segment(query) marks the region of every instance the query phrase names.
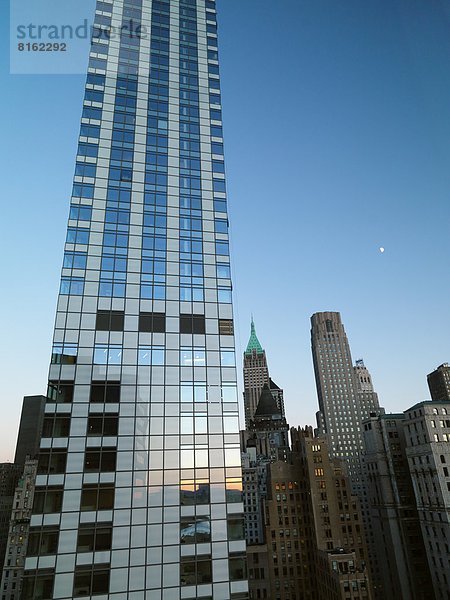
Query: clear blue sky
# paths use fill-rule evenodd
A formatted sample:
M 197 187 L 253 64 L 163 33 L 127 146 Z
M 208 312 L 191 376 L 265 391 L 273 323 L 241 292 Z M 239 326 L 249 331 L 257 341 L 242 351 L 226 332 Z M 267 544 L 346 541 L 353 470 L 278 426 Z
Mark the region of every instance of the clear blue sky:
M 450 358 L 449 279 L 450 111 L 450 4 L 434 0 L 218 0 L 227 170 L 229 184 L 238 353 L 242 352 L 248 340 L 250 315 L 254 314 L 258 335 L 267 352 L 271 375 L 284 390 L 290 425 L 313 423 L 317 404 L 310 349 L 309 317 L 315 311 L 340 310 L 355 358 L 364 357 L 384 407 L 398 412 L 427 397 L 426 373 Z M 1 243 L 2 309 L 0 460 L 12 459 L 22 395 L 45 393 L 55 308 L 83 91 L 82 76 L 9 76 L 7 2 L 0 3 L 2 175 L 0 181 L 3 210 Z

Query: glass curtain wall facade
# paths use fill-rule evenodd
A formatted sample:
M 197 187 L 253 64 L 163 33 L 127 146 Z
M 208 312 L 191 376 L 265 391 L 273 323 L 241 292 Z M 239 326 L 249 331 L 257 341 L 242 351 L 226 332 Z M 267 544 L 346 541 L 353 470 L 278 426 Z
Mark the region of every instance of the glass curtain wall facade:
M 95 19 L 97 30 L 122 27 L 122 36 L 96 35 L 91 48 L 57 313 L 46 407 L 22 599 L 107 598 L 121 600 L 235 599 L 247 597 L 238 414 L 218 54 L 215 2 L 208 0 L 97 0 Z

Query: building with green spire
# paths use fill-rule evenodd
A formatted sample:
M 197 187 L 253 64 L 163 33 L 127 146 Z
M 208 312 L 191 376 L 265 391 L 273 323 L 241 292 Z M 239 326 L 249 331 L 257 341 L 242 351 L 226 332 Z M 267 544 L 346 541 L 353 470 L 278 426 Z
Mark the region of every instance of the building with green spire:
M 262 346 L 257 336 L 254 320 L 252 316 L 250 337 L 244 355 L 243 365 L 244 387 L 244 406 L 246 430 L 248 428 L 255 414 L 261 395 L 264 385 L 268 386 L 276 402 L 281 414 L 284 416 L 284 412 L 283 390 L 276 385 L 270 378 L 265 351 Z
M 254 321 L 252 317 L 251 324 L 251 334 L 246 348 L 245 355 L 251 355 L 254 351 L 258 354 L 264 354 L 264 351 L 259 340 L 257 336 Z

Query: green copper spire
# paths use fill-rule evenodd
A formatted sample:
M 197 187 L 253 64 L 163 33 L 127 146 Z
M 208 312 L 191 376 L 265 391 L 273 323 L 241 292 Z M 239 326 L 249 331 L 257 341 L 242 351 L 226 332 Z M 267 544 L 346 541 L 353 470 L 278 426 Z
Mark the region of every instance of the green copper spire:
M 251 325 L 251 333 L 249 341 L 246 349 L 245 354 L 251 354 L 254 349 L 258 353 L 263 353 L 264 351 L 257 337 L 254 322 L 252 316 Z

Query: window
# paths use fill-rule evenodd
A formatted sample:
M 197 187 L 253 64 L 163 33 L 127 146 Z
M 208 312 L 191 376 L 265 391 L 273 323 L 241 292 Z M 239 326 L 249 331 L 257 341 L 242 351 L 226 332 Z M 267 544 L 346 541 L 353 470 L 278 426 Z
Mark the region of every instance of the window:
M 97 403 L 120 403 L 120 381 L 93 381 L 91 385 L 90 398 L 90 402 Z
M 98 145 L 82 143 L 80 143 L 78 149 L 78 155 L 83 156 L 93 157 L 97 157 L 98 151 Z
M 234 517 L 228 517 L 227 525 L 228 533 L 228 540 L 241 540 L 245 539 L 244 534 L 244 522 L 242 517 L 238 518 Z
M 230 555 L 229 562 L 229 568 L 230 580 L 233 581 L 246 579 L 246 561 L 245 556 L 237 555 L 236 556 Z
M 234 329 L 233 320 L 229 319 L 219 319 L 219 334 L 222 335 L 233 335 L 234 333 Z
M 77 552 L 89 552 L 110 550 L 112 542 L 112 523 L 83 524 L 81 524 L 78 532 L 77 547 Z
M 63 494 L 63 486 L 50 486 L 47 488 L 42 489 L 36 487 L 33 504 L 33 514 L 47 514 L 61 511 Z
M 53 571 L 49 570 L 42 570 L 38 571 L 34 571 L 26 572 L 23 581 L 23 586 L 21 596 L 21 600 L 49 600 L 53 597 L 54 575 Z
M 73 381 L 63 381 L 49 381 L 47 392 L 47 397 L 50 402 L 59 403 L 71 403 L 73 399 L 74 387 Z
M 63 268 L 78 269 L 86 269 L 87 254 L 80 252 L 65 252 L 64 257 Z
M 165 333 L 165 314 L 163 313 L 141 312 L 139 316 L 139 331 L 142 332 Z
M 205 334 L 205 319 L 204 315 L 184 314 L 180 314 L 180 333 L 195 334 Z
M 50 450 L 40 450 L 37 471 L 38 474 L 61 474 L 65 472 L 67 457 L 67 449 L 54 448 Z
M 180 364 L 183 366 L 205 366 L 206 357 L 206 353 L 204 348 L 200 347 L 190 347 L 186 346 L 180 348 Z
M 209 542 L 211 541 L 211 526 L 209 517 L 196 517 L 190 518 L 182 517 L 180 524 L 180 543 L 187 544 Z
M 192 382 L 190 383 L 184 383 L 181 387 L 181 402 L 207 402 L 206 391 L 206 384 L 195 384 Z
M 229 366 L 234 367 L 235 365 L 235 355 L 234 351 L 222 351 L 220 352 L 221 362 L 221 366 L 224 367 Z
M 60 295 L 76 295 L 81 296 L 84 292 L 84 279 L 81 277 L 69 277 L 65 276 L 61 278 L 60 291 Z
M 74 576 L 73 597 L 87 596 L 104 594 L 108 594 L 109 590 L 109 586 L 110 570 L 109 565 L 99 565 L 76 567 Z
M 74 244 L 82 244 L 86 245 L 89 241 L 89 236 L 90 230 L 87 228 L 81 228 L 69 227 L 67 233 L 66 242 Z
M 197 483 L 190 480 L 186 480 L 181 482 L 180 495 L 180 503 L 182 506 L 191 505 L 209 504 L 210 500 L 210 487 L 208 483 Z
M 115 490 L 113 484 L 85 484 L 82 489 L 80 511 L 112 510 L 114 505 Z
M 216 253 L 217 255 L 228 256 L 229 254 L 229 244 L 226 242 L 216 242 Z
M 242 480 L 237 478 L 227 478 L 226 485 L 226 501 L 229 503 L 242 502 Z
M 51 363 L 54 364 L 76 364 L 77 360 L 77 355 L 78 349 L 76 344 L 65 343 L 63 344 L 53 344 Z
M 30 528 L 30 531 L 27 549 L 27 556 L 49 555 L 56 554 L 58 545 L 59 535 L 59 529 L 55 527 L 46 527 L 37 529 Z
M 69 435 L 70 427 L 70 417 L 66 417 L 56 416 L 55 414 L 51 415 L 47 414 L 44 419 L 43 424 L 42 438 L 61 437 L 66 437 Z
M 217 277 L 219 278 L 228 279 L 231 277 L 230 268 L 228 265 L 222 264 L 218 264 L 217 267 Z
M 122 347 L 118 345 L 109 345 L 102 344 L 94 346 L 94 364 L 107 365 L 120 365 L 122 358 Z
M 89 415 L 88 421 L 87 434 L 89 436 L 116 436 L 118 432 L 118 415 L 103 414 L 101 415 Z
M 120 311 L 106 311 L 100 310 L 97 311 L 96 324 L 96 330 L 107 331 L 123 331 L 124 327 L 124 312 Z
M 211 145 L 211 150 L 212 154 L 221 155 L 223 155 L 224 151 L 224 148 L 222 143 L 218 142 L 212 142 Z M 220 119 L 221 118 L 217 119 L 220 120 Z
M 197 562 L 190 557 L 181 558 L 180 571 L 180 580 L 181 586 L 192 585 L 199 585 L 213 582 L 212 581 L 212 562 L 210 557 L 206 556 L 198 556 Z
M 90 221 L 92 214 L 92 208 L 80 205 L 71 205 L 69 215 L 69 219 L 73 220 L 86 221 Z
M 139 346 L 138 351 L 138 365 L 143 366 L 160 366 L 164 365 L 164 359 L 165 355 L 164 351 L 164 347 L 160 346 Z
M 232 301 L 232 296 L 231 289 L 227 288 L 220 288 L 219 286 L 218 291 L 218 302 L 221 303 L 231 303 Z
M 85 452 L 84 471 L 87 472 L 114 472 L 116 467 L 116 456 L 117 452 L 115 447 L 102 447 L 100 448 L 90 448 Z

